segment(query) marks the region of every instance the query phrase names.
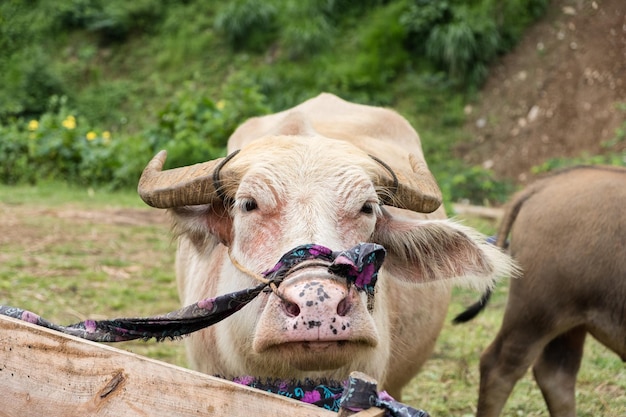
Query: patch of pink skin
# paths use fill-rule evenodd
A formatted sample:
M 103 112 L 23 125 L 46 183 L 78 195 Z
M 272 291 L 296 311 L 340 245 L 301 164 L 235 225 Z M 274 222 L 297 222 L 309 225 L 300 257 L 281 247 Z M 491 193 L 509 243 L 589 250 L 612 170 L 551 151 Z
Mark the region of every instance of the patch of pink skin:
M 338 256 L 334 261 L 335 264 L 349 265 L 354 267 L 355 265 L 353 261 L 352 263 L 352 260 L 345 256 Z
M 287 286 L 283 290 L 283 297 L 299 305 L 299 314 L 293 318 L 287 315 L 282 317 L 283 325 L 287 330 L 283 336 L 286 342 L 326 342 L 348 340 L 352 334 L 351 317 L 337 314 L 337 306 L 348 295 L 346 286 L 331 281 L 313 280 Z M 327 345 L 311 345 L 309 349 L 324 349 Z M 325 294 L 321 298 L 320 294 Z
M 261 259 L 269 257 L 270 255 L 272 264 L 269 268 L 273 268 L 275 263 L 280 257 L 280 255 L 272 255 L 276 250 L 276 244 L 277 236 L 282 236 L 283 231 L 282 230 L 278 215 L 264 218 L 262 227 L 258 227 L 255 231 L 252 238 L 245 239 L 241 243 L 241 253 L 249 254 L 252 259 Z

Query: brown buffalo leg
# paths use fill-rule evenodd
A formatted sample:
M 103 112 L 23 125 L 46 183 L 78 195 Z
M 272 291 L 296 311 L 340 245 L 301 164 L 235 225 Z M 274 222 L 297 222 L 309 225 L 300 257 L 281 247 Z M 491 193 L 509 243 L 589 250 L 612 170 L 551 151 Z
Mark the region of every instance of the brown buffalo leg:
M 508 324 L 505 314 L 504 323 L 495 340 L 482 354 L 480 362 L 480 378 L 479 397 L 477 409 L 477 417 L 498 417 L 515 384 L 525 373 L 539 355 L 549 339 L 548 337 L 539 335 L 540 332 L 533 333 L 513 330 L 517 329 L 528 329 L 521 323 Z
M 576 378 L 582 359 L 586 331 L 584 327 L 579 326 L 557 337 L 546 346 L 533 368 L 534 377 L 541 390 L 552 417 L 575 417 L 575 388 Z

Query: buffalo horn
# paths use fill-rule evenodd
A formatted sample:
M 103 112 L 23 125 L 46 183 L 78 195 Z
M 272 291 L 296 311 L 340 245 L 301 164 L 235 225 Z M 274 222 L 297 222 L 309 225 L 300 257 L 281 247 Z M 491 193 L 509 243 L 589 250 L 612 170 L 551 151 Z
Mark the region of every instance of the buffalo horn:
M 163 150 L 153 157 L 144 170 L 138 183 L 138 192 L 143 201 L 150 206 L 160 208 L 169 208 L 190 205 L 196 205 L 213 203 L 220 200 L 220 196 L 216 191 L 216 185 L 213 178 L 214 172 L 219 169 L 227 159 L 221 158 L 193 165 L 163 171 L 163 166 L 168 154 Z
M 431 173 L 425 164 L 417 160 L 411 153 L 408 158 L 412 170 L 402 169 L 398 169 L 394 170 L 377 158 L 373 157 L 387 172 L 379 177 L 377 185 L 391 191 L 390 195 L 383 195 L 382 202 L 389 205 L 422 213 L 430 213 L 438 209 L 442 203 L 442 195 L 440 189 Z

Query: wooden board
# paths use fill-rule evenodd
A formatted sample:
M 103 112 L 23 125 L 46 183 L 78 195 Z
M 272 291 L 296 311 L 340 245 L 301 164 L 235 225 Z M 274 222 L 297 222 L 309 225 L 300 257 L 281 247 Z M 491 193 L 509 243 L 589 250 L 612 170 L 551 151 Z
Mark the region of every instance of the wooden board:
M 224 380 L 141 356 L 106 345 L 91 342 L 0 315 L 0 417 L 23 417 L 45 415 L 60 417 L 81 416 L 148 416 L 152 417 L 193 416 L 238 416 L 273 417 L 283 415 L 294 417 L 336 417 L 337 414 L 296 400 L 250 388 Z M 382 415 L 382 410 L 376 409 L 354 414 L 366 416 Z

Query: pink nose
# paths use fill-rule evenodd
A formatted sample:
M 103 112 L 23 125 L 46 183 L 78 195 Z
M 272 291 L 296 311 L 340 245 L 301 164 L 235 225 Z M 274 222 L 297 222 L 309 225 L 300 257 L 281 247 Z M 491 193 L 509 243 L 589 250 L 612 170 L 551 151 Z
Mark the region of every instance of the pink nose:
M 345 340 L 351 335 L 350 322 L 350 311 L 353 305 L 352 295 L 344 285 L 328 279 L 313 279 L 282 285 L 282 302 L 281 307 L 285 317 L 286 330 L 291 341 L 322 341 Z

